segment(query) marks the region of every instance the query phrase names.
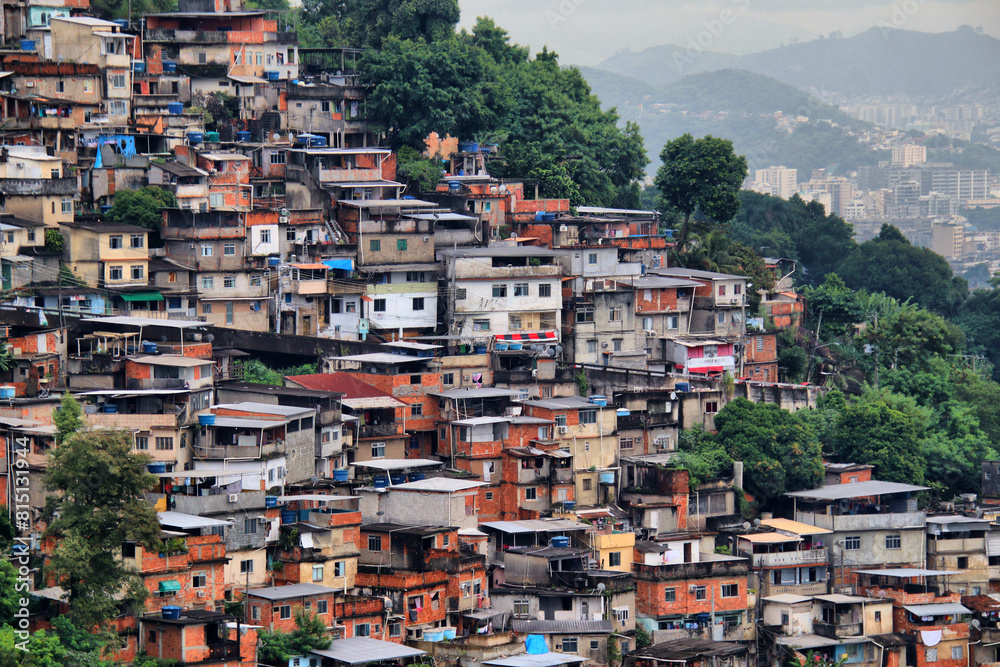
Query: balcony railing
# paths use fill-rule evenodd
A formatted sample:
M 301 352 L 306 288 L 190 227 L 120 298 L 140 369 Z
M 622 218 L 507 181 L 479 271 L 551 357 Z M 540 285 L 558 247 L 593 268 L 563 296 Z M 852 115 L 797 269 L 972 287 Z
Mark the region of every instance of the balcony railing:
M 825 549 L 813 549 L 809 550 L 794 551 L 775 553 L 753 554 L 754 567 L 775 567 L 791 565 L 825 563 L 828 559 L 828 555 Z
M 390 424 L 377 424 L 363 425 L 359 427 L 359 438 L 368 438 L 389 437 L 403 434 L 400 424 L 392 423 Z
M 854 623 L 830 623 L 814 621 L 813 626 L 816 634 L 833 639 L 861 636 L 863 627 L 860 622 Z

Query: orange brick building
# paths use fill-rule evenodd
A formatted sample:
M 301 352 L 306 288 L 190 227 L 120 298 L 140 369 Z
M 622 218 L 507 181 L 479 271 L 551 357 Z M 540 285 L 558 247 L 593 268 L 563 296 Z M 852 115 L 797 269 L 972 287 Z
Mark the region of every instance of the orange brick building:
M 188 610 L 175 609 L 144 617 L 141 622 L 140 641 L 144 653 L 153 658 L 176 661 L 178 665 L 191 665 L 196 664 L 200 667 L 255 667 L 257 658 L 257 632 L 255 628 L 240 625 L 236 617 L 212 611 Z

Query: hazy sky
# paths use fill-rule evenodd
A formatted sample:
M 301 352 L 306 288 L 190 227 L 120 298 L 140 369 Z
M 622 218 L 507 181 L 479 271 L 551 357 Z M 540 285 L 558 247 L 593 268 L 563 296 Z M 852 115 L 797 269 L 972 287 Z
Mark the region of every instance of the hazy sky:
M 769 49 L 796 39 L 805 41 L 839 30 L 847 37 L 878 25 L 930 32 L 948 31 L 964 24 L 983 27 L 990 35 L 1000 36 L 1000 0 L 710 0 L 703 2 L 695 0 L 460 0 L 463 27 L 473 25 L 477 16 L 490 15 L 519 43 L 530 45 L 535 52 L 545 45 L 559 53 L 564 63 L 594 65 L 624 49 L 635 51 L 662 44 L 686 45 L 695 40 L 708 50 L 741 54 Z

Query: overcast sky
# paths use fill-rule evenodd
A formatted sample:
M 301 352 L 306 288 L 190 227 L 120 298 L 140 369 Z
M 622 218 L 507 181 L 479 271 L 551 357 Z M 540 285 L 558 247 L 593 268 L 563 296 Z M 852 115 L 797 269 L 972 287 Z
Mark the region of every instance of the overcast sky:
M 638 51 L 665 43 L 688 47 L 690 40 L 699 40 L 708 50 L 741 54 L 769 49 L 794 40 L 806 41 L 838 30 L 849 36 L 880 25 L 930 32 L 948 31 L 964 24 L 983 27 L 990 35 L 1000 36 L 1000 0 L 709 0 L 704 2 L 696 0 L 460 0 L 463 27 L 473 25 L 477 16 L 489 15 L 510 33 L 515 42 L 530 45 L 535 52 L 546 46 L 559 53 L 564 64 L 594 65 L 622 50 Z

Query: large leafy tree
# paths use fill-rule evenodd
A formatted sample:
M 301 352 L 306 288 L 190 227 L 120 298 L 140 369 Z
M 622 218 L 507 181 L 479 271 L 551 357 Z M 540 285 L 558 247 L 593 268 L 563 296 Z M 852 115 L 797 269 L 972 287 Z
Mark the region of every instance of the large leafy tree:
M 278 666 L 287 665 L 291 657 L 307 654 L 311 650 L 327 648 L 332 642 L 327 634 L 325 625 L 319 617 L 300 609 L 295 612 L 296 629 L 290 633 L 272 632 L 265 630 L 261 630 L 258 636 L 260 644 L 258 655 L 260 662 L 264 664 Z
M 174 194 L 156 186 L 147 186 L 137 190 L 124 190 L 116 193 L 113 206 L 106 215 L 106 221 L 117 224 L 133 224 L 152 230 L 159 230 L 162 223 L 162 208 L 177 207 L 177 201 Z
M 884 225 L 877 237 L 862 244 L 838 265 L 837 272 L 848 287 L 876 292 L 880 291 L 901 301 L 912 298 L 914 302 L 947 317 L 957 314 L 967 296 L 967 285 L 964 279 L 954 276 L 946 260 L 929 249 L 915 247 L 892 225 Z
M 993 369 L 993 378 L 1000 381 L 1000 280 L 994 277 L 991 289 L 974 290 L 962 307 L 954 322 L 966 332 L 969 353 L 983 355 L 991 362 Z
M 157 480 L 145 470 L 149 457 L 133 454 L 127 433 L 120 431 L 98 431 L 74 434 L 63 440 L 51 456 L 44 484 L 51 491 L 50 508 L 59 513 L 47 528 L 47 535 L 57 538 L 46 572 L 68 592 L 71 619 L 78 627 L 87 629 L 101 626 L 117 614 L 120 604 L 116 597 L 123 596 L 122 603 L 136 607 L 143 601 L 147 593 L 140 578 L 116 557 L 124 543 L 132 539 L 152 549 L 158 542 L 160 531 L 156 513 L 144 496 Z
M 710 136 L 696 139 L 689 134 L 685 134 L 665 144 L 660 155 L 662 164 L 654 180 L 664 201 L 683 215 L 683 221 L 677 241 L 678 247 L 683 248 L 686 242 L 692 215 L 697 211 L 719 223 L 726 223 L 736 215 L 740 208 L 739 189 L 748 172 L 746 158 L 735 154 L 731 141 Z

